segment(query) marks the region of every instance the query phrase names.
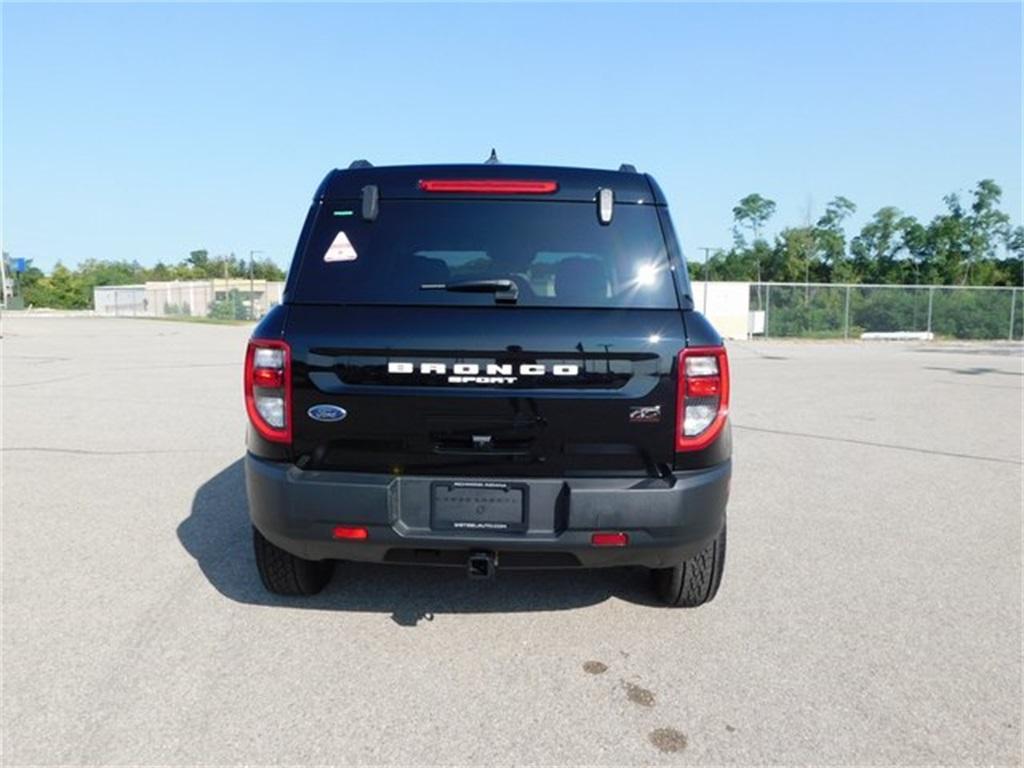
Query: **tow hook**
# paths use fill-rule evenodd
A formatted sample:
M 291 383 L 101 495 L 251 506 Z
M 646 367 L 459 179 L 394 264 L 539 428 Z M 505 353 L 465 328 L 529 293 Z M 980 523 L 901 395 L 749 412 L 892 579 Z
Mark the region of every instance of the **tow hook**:
M 489 552 L 473 552 L 468 559 L 468 575 L 470 579 L 490 579 L 494 577 L 497 566 L 497 557 L 495 553 Z

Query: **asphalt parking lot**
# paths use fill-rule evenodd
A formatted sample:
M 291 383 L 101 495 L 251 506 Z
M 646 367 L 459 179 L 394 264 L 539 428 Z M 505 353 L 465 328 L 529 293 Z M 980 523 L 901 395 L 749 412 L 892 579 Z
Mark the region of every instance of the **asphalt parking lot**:
M 1019 344 L 732 343 L 735 464 L 726 573 L 717 601 L 693 612 L 652 607 L 641 571 L 504 573 L 495 582 L 469 582 L 461 571 L 345 565 L 323 594 L 306 602 L 273 598 L 262 590 L 253 564 L 240 460 L 243 449 L 240 360 L 249 328 L 138 320 L 16 318 L 4 317 L 3 360 L 2 689 L 3 764 L 579 764 L 941 764 L 1021 763 L 1021 613 L 1022 351 Z

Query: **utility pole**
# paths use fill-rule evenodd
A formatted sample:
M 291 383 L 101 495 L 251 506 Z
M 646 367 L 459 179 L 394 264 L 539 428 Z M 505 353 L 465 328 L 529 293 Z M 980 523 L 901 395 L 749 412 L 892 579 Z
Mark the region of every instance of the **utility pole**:
M 5 266 L 6 258 L 0 257 L 0 305 L 6 310 L 8 302 L 7 284 L 6 265 Z
M 702 312 L 706 314 L 707 310 L 709 271 L 709 255 L 713 250 L 716 254 L 721 252 L 721 248 L 705 247 L 698 248 L 704 252 L 704 291 L 703 308 Z
M 254 281 L 254 257 L 257 253 L 262 254 L 263 250 L 250 250 L 250 257 L 249 270 L 250 282 L 249 305 L 250 320 L 255 320 L 255 315 Z
M 809 301 L 809 271 L 811 259 L 816 250 L 817 240 L 812 214 L 813 206 L 813 199 L 810 195 L 808 199 L 806 213 L 806 230 L 808 235 L 809 241 L 805 255 L 805 306 Z

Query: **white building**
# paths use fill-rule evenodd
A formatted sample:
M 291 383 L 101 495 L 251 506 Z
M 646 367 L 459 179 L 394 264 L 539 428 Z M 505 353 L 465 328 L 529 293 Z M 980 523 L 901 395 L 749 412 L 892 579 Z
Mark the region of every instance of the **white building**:
M 204 317 L 208 316 L 215 301 L 228 299 L 236 292 L 247 315 L 251 306 L 253 318 L 260 318 L 272 307 L 281 302 L 284 282 L 235 278 L 195 281 L 150 281 L 143 284 L 94 287 L 94 307 L 97 314 L 112 316 L 167 316 L 180 315 Z

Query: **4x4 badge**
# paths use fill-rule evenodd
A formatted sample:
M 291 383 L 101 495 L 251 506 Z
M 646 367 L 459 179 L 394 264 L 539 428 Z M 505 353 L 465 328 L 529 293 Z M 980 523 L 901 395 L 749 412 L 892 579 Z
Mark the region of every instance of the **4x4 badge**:
M 630 423 L 655 423 L 660 422 L 661 416 L 661 405 L 653 406 L 636 406 L 630 408 L 629 419 Z
M 343 420 L 347 415 L 347 411 L 341 407 L 329 404 L 318 404 L 309 408 L 307 413 L 310 418 L 321 422 L 337 422 Z

